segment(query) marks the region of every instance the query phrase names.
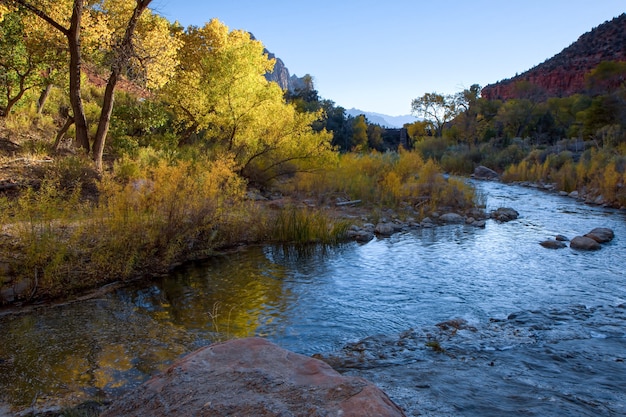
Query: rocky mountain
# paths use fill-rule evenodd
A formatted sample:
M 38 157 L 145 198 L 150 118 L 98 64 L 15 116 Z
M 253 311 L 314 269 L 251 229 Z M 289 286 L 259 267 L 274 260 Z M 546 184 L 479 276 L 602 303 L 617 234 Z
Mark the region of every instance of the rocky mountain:
M 305 85 L 304 79 L 295 75 L 290 75 L 289 71 L 282 60 L 269 51 L 265 50 L 265 51 L 270 59 L 275 59 L 275 64 L 273 72 L 265 74 L 266 80 L 275 82 L 284 90 L 294 91 L 299 88 L 303 88 Z
M 282 60 L 276 57 L 275 54 L 271 53 L 266 49 L 265 51 L 270 59 L 275 59 L 275 64 L 273 72 L 265 74 L 265 76 L 268 81 L 273 81 L 277 83 L 284 90 L 288 89 L 290 76 L 289 71 Z
M 284 90 L 294 91 L 295 89 L 303 86 L 304 84 L 303 78 L 298 77 L 295 75 L 290 75 L 289 71 L 284 62 L 273 53 L 265 48 L 264 51 L 268 56 L 269 59 L 275 59 L 275 64 L 274 69 L 272 72 L 265 74 L 265 78 L 269 81 L 275 82 Z M 257 40 L 257 38 L 250 31 L 249 33 L 252 40 Z
M 600 25 L 592 30 L 580 36 L 578 40 L 553 57 L 525 72 L 517 76 L 483 87 L 482 96 L 489 99 L 533 98 L 538 99 L 549 97 L 562 97 L 586 91 L 585 75 L 603 61 L 626 61 L 626 13 Z M 525 80 L 527 83 L 518 83 Z
M 418 120 L 416 117 L 410 115 L 396 116 L 392 116 L 384 114 L 372 112 L 369 112 L 354 108 L 352 108 L 348 110 L 347 109 L 346 114 L 355 117 L 359 115 L 365 115 L 368 121 L 373 124 L 377 124 L 383 127 L 394 128 L 402 128 L 404 124 L 408 123 L 412 123 Z

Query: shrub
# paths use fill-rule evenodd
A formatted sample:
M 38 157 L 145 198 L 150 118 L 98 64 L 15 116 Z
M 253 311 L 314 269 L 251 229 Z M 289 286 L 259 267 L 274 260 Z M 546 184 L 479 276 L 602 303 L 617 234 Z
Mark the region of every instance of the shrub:
M 437 204 L 443 204 L 449 207 L 464 208 L 472 205 L 474 195 L 472 188 L 460 181 L 445 179 L 438 164 L 432 159 L 425 162 L 418 152 L 401 151 L 397 153 L 372 153 L 363 155 L 351 154 L 342 155 L 337 167 L 320 175 L 300 175 L 295 178 L 293 189 L 315 196 L 321 202 L 325 202 L 329 196 L 338 196 L 353 200 L 361 200 L 364 204 L 376 207 L 384 206 L 394 208 L 407 203 L 413 206 L 418 206 L 424 210 L 433 210 Z

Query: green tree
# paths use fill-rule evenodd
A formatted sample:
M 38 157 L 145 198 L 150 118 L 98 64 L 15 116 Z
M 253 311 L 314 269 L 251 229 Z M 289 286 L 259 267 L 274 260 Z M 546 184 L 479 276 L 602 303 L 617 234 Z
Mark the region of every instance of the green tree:
M 458 104 L 457 96 L 451 95 L 444 95 L 434 92 L 432 93 L 425 93 L 422 97 L 412 100 L 411 106 L 413 115 L 429 122 L 432 127 L 435 136 L 440 137 L 442 136 L 443 129 L 446 124 L 457 116 L 461 110 Z
M 619 89 L 626 88 L 626 62 L 620 61 L 603 61 L 587 74 L 585 78 L 586 84 L 591 94 L 595 95 L 602 94 L 607 94 Z
M 465 89 L 455 95 L 456 105 L 459 111 L 454 120 L 454 125 L 460 137 L 465 139 L 468 143 L 475 143 L 477 135 L 478 123 L 479 125 L 477 103 L 480 97 L 481 88 L 478 84 L 474 84 L 469 89 Z
M 522 137 L 527 131 L 533 119 L 536 103 L 528 99 L 512 99 L 503 103 L 500 107 L 495 120 L 503 125 L 504 134 L 509 138 Z
M 23 97 L 27 91 L 37 88 L 42 88 L 52 83 L 64 63 L 65 55 L 63 46 L 58 38 L 49 36 L 47 25 L 27 12 L 22 6 L 12 10 L 6 9 L 0 21 L 0 115 L 7 116 L 11 110 Z M 39 109 L 44 104 L 41 99 Z
M 368 124 L 367 128 L 368 146 L 370 149 L 374 149 L 378 151 L 384 151 L 383 134 L 384 130 L 381 126 L 373 124 Z

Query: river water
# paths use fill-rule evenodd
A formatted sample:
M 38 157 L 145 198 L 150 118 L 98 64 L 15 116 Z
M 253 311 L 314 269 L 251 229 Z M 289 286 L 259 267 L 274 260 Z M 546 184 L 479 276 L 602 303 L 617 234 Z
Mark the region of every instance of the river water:
M 169 276 L 139 287 L 125 288 L 93 300 L 16 315 L 0 316 L 0 398 L 7 409 L 73 403 L 95 398 L 111 398 L 126 392 L 182 355 L 214 341 L 254 335 L 264 337 L 288 349 L 307 355 L 319 355 L 343 373 L 365 377 L 380 386 L 411 416 L 500 416 L 515 413 L 521 416 L 626 416 L 626 213 L 587 205 L 568 198 L 530 188 L 482 182 L 476 184 L 486 200 L 487 210 L 511 206 L 521 214 L 518 220 L 502 224 L 490 220 L 484 229 L 461 225 L 416 230 L 363 244 L 351 243 L 333 247 L 257 247 L 182 268 Z M 597 252 L 544 249 L 538 243 L 559 233 L 571 238 L 597 227 L 610 227 L 617 237 Z

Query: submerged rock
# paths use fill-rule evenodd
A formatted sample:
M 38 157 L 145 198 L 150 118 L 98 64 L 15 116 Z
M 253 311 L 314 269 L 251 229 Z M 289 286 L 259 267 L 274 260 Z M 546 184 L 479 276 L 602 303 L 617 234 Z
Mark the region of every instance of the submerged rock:
M 403 411 L 389 399 L 385 393 L 364 378 L 343 376 L 322 361 L 287 351 L 261 338 L 248 338 L 219 343 L 200 349 L 178 361 L 163 373 L 154 377 L 110 406 L 100 417 L 126 416 L 179 417 L 186 416 L 326 416 L 365 417 L 404 416 Z

